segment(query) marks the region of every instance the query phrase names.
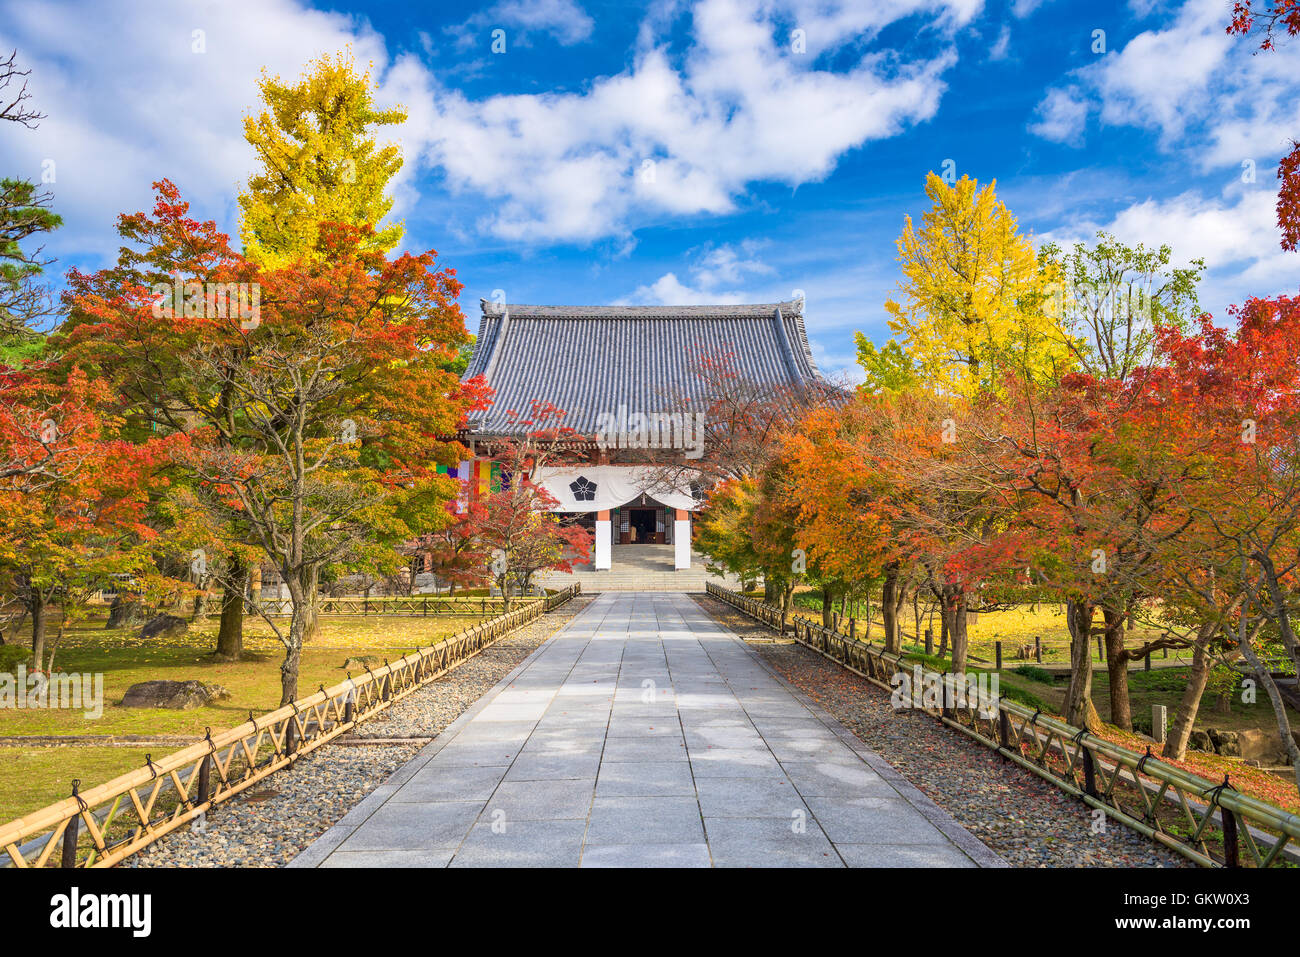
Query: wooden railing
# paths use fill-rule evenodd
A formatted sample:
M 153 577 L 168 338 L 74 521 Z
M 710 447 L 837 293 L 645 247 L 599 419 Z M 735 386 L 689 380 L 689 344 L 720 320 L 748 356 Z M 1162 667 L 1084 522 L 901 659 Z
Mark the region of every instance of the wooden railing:
M 417 595 L 379 598 L 347 597 L 318 597 L 317 602 L 317 613 L 321 615 L 358 616 L 401 616 L 405 617 L 472 616 L 504 613 L 504 601 L 499 597 L 445 597 Z M 291 599 L 261 598 L 253 610 L 275 617 L 287 617 L 292 611 Z M 511 599 L 511 606 L 516 607 L 544 600 L 534 596 L 522 596 Z
M 970 692 L 960 676 L 935 672 L 881 648 L 800 617 L 790 620 L 795 640 L 892 693 L 903 685 L 901 675 L 939 690 L 942 707 L 915 706 L 1134 830 L 1204 866 L 1294 866 L 1298 863 L 1293 842 L 1300 843 L 1300 817 L 1234 789 L 1227 778 L 1219 784 L 1160 760 L 1149 751 L 1141 754 L 1006 698 Z M 706 592 L 779 631 L 780 609 L 708 582 Z M 965 707 L 950 704 L 966 694 Z
M 204 740 L 100 785 L 79 792 L 75 781 L 73 796 L 0 826 L 0 850 L 11 867 L 109 867 L 186 823 L 203 819 L 207 811 L 383 710 L 474 655 L 494 641 L 580 594 L 580 586 L 575 584 L 555 594 L 527 602 L 511 612 L 477 624 L 449 638 L 354 678 L 350 672 L 344 682 L 306 697 L 226 731 L 207 734 Z

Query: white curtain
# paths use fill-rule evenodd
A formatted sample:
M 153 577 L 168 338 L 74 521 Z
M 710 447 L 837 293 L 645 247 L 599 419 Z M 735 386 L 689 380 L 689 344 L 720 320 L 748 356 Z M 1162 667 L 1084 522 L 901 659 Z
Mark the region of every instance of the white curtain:
M 614 466 L 589 466 L 574 468 L 538 468 L 532 478 L 560 502 L 553 510 L 564 512 L 594 512 L 618 507 L 639 499 L 642 494 L 670 508 L 692 510 L 698 507 L 685 480 L 675 489 L 660 485 L 658 470 L 638 467 Z

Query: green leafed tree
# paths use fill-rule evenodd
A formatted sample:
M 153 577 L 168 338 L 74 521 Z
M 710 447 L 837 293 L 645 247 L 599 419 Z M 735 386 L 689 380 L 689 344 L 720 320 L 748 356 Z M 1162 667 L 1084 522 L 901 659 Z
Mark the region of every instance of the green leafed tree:
M 44 269 L 53 261 L 43 256 L 38 238 L 61 226 L 61 218 L 50 210 L 52 194 L 26 179 L 0 178 L 0 342 L 28 336 L 41 319 L 51 313 L 51 297 L 41 279 Z M 26 80 L 30 72 L 19 69 L 16 50 L 0 62 L 0 119 L 33 129 L 44 116 L 30 108 Z
M 1038 253 L 1045 270 L 1060 277 L 1051 299 L 1064 341 L 1081 370 L 1098 378 L 1121 380 L 1153 360 L 1156 326 L 1163 325 L 1185 328 L 1188 320 L 1200 315 L 1196 288 L 1206 267 L 1203 260 L 1193 260 L 1187 267 L 1174 266 L 1172 250 L 1167 244 L 1154 249 L 1142 245 L 1128 246 L 1102 230 L 1094 244 L 1074 244 L 1067 250 L 1049 242 Z
M 912 359 L 892 336 L 883 346 L 879 348 L 861 332 L 854 332 L 857 351 L 856 361 L 865 373 L 866 379 L 860 388 L 864 393 L 873 395 L 882 392 L 898 392 L 911 386 L 917 382 L 917 375 Z

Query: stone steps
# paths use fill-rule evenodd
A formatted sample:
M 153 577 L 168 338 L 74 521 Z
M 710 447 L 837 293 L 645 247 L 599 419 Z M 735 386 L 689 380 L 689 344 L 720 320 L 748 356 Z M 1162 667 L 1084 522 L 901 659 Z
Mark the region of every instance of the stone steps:
M 693 552 L 691 568 L 674 570 L 674 545 L 614 545 L 611 555 L 612 569 L 599 571 L 581 567 L 573 573 L 551 573 L 542 580 L 547 588 L 561 588 L 579 582 L 584 593 L 617 591 L 704 592 L 706 583 L 712 581 L 734 588 L 738 583 L 729 577 L 723 578 L 709 574 L 702 556 Z

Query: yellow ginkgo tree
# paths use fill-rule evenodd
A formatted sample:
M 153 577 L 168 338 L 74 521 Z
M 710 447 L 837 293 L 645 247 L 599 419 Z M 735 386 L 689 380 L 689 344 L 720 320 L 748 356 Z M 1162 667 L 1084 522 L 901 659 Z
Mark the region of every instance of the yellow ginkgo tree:
M 388 253 L 403 238 L 402 223 L 383 223 L 394 202 L 385 189 L 404 163 L 397 145 L 376 143 L 376 129 L 402 124 L 408 115 L 400 106 L 382 110 L 375 104 L 375 88 L 369 72 L 358 73 L 351 54 L 346 51 L 310 62 L 300 81 L 292 84 L 264 74 L 259 83 L 264 109 L 244 119 L 244 137 L 255 150 L 260 165 L 238 197 L 244 254 L 265 268 L 276 268 L 317 250 L 319 223 L 370 224 L 375 230 L 372 242 L 375 251 Z
M 1041 266 L 1030 239 L 1019 231 L 1015 218 L 996 195 L 994 182 L 982 187 L 967 176 L 951 185 L 932 172 L 927 178 L 925 192 L 933 204 L 917 227 L 909 216 L 897 244 L 903 276 L 899 283 L 900 299 L 885 302 L 893 332 L 900 337 L 919 377 L 942 392 L 970 397 L 981 391 L 999 391 L 1009 373 L 1036 381 L 1051 381 L 1069 366 L 1070 355 L 1051 314 L 1050 297 L 1055 279 L 1050 266 Z

